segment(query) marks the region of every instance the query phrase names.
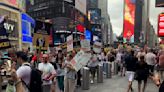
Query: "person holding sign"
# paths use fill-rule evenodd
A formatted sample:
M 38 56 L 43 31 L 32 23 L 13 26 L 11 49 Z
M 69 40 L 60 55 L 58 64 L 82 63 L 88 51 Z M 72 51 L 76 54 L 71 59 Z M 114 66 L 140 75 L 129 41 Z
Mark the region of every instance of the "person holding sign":
M 91 83 L 94 83 L 95 76 L 97 68 L 97 67 L 99 63 L 96 53 L 93 52 L 95 51 L 91 51 L 91 53 L 93 56 L 92 55 L 90 62 L 89 60 L 88 67 L 90 68 L 90 72 L 92 76 Z
M 64 81 L 64 92 L 74 92 L 75 91 L 76 81 L 76 73 L 77 73 L 71 64 L 71 62 L 70 62 L 72 59 L 73 58 L 72 55 L 68 55 L 65 63 L 66 69 L 66 73 Z

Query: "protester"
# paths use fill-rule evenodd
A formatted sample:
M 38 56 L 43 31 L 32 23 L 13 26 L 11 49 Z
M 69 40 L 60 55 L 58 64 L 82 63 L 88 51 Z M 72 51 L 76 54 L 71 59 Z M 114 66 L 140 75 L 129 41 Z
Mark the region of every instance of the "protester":
M 76 72 L 70 63 L 70 62 L 72 59 L 73 58 L 72 55 L 68 55 L 67 57 L 66 64 L 66 74 L 64 82 L 64 88 L 65 86 L 64 92 L 74 92 L 75 91 L 76 81 L 76 77 L 77 79 L 76 74 L 78 72 Z
M 97 53 L 94 53 L 93 51 L 91 52 L 93 56 L 92 55 L 90 62 L 89 60 L 88 66 L 90 70 L 91 76 L 92 76 L 91 79 L 91 83 L 94 83 L 96 71 L 97 71 L 97 67 L 99 63 L 98 58 L 96 54 Z
M 145 92 L 146 87 L 147 83 L 147 80 L 149 76 L 149 67 L 145 61 L 144 56 L 140 56 L 140 60 L 139 58 L 140 61 L 137 63 L 136 68 L 136 79 L 138 82 L 138 92 L 143 92 Z M 144 84 L 142 90 L 142 91 L 141 90 L 141 86 L 143 80 Z
M 57 77 L 58 85 L 60 92 L 64 92 L 64 83 L 65 69 L 64 71 L 65 65 L 64 58 L 63 54 L 61 50 L 58 51 L 57 59 L 56 64 L 57 68 L 56 72 L 57 70 Z
M 42 56 L 43 60 L 42 63 L 39 64 L 38 68 L 41 72 L 42 71 L 43 86 L 43 92 L 50 92 L 51 84 L 52 86 L 52 81 L 54 78 L 56 74 L 56 72 L 54 68 L 51 63 L 49 63 L 48 59 L 48 55 L 47 54 L 43 54 L 43 58 Z
M 53 65 L 54 69 L 57 69 L 56 63 L 56 59 L 57 55 L 56 54 L 58 53 L 54 52 L 51 52 L 49 56 L 50 58 L 49 59 L 51 64 Z M 53 79 L 52 80 L 51 92 L 56 92 L 56 84 L 57 82 L 56 77 Z

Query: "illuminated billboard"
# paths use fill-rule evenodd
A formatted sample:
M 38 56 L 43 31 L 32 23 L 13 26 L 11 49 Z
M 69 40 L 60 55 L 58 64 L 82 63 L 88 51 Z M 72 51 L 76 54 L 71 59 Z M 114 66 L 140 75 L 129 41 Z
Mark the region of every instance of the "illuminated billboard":
M 135 7 L 136 0 L 124 0 L 124 25 L 123 34 L 124 42 L 127 42 L 134 43 L 134 32 L 135 18 L 135 11 L 136 5 Z
M 156 7 L 164 7 L 164 0 L 156 0 Z
M 93 9 L 89 9 L 88 12 L 88 18 L 91 24 L 101 24 L 101 9 L 95 8 L 91 8 Z
M 18 8 L 18 0 L 0 0 L 1 2 L 6 4 L 9 5 L 13 6 L 17 8 Z
M 158 18 L 158 36 L 160 37 L 164 37 L 164 13 L 161 13 Z

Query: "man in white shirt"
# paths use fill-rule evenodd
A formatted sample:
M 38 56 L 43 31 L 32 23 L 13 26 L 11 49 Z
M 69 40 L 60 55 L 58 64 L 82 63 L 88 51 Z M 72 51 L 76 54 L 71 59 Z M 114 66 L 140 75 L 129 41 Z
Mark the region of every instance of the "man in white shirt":
M 151 48 L 145 56 L 145 60 L 146 62 L 149 66 L 149 68 L 152 74 L 154 71 L 154 67 L 156 63 L 156 55 L 154 54 L 152 49 Z
M 53 78 L 55 77 L 56 73 L 56 72 L 52 64 L 48 62 L 48 55 L 46 54 L 44 54 L 42 58 L 43 58 L 43 62 L 38 65 L 38 69 L 42 72 L 43 86 L 43 92 L 50 92 L 51 87 Z

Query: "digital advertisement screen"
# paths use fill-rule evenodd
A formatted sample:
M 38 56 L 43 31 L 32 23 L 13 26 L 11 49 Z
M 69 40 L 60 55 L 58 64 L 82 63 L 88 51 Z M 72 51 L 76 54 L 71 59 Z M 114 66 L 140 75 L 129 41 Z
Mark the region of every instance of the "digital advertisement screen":
M 160 14 L 158 18 L 158 36 L 160 37 L 164 37 L 164 13 L 162 14 Z
M 92 8 L 94 9 L 89 9 L 88 12 L 88 19 L 90 20 L 91 24 L 101 24 L 101 11 L 102 10 L 98 9 L 94 8 L 96 9 Z
M 156 7 L 164 7 L 164 0 L 156 0 Z
M 128 42 L 133 43 L 134 41 L 134 32 L 135 18 L 135 13 L 136 5 L 135 7 L 136 0 L 125 0 L 124 3 L 124 27 L 123 34 L 124 42 Z
M 91 31 L 87 30 L 85 32 L 85 39 L 90 40 L 91 40 Z

